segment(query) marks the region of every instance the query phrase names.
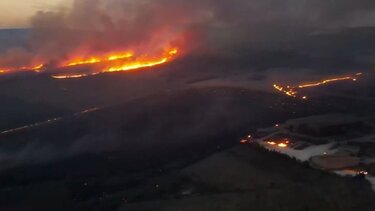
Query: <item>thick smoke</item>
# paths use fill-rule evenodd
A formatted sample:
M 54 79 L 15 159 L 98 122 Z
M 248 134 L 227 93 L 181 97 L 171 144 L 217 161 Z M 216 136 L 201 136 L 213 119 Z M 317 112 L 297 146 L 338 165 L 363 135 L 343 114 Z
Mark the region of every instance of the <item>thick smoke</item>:
M 347 0 L 288 0 L 284 1 L 274 0 L 236 0 L 232 1 L 218 0 L 75 0 L 71 9 L 56 12 L 40 11 L 31 19 L 32 33 L 28 46 L 23 48 L 11 49 L 0 57 L 0 67 L 13 66 L 19 67 L 44 63 L 53 66 L 64 60 L 77 56 L 82 57 L 96 55 L 103 53 L 131 49 L 142 54 L 155 54 L 169 46 L 178 46 L 184 49 L 185 53 L 199 46 L 200 51 L 204 50 L 221 54 L 227 53 L 232 56 L 238 51 L 245 48 L 260 51 L 293 49 L 301 46 L 306 41 L 306 37 L 313 34 L 330 32 L 349 27 L 374 26 L 375 2 L 368 0 L 351 1 Z
M 182 48 L 188 50 L 196 44 L 195 36 L 199 31 L 199 23 L 210 18 L 209 13 L 193 6 L 183 5 L 173 2 L 154 1 L 142 0 L 138 1 L 110 0 L 76 0 L 69 11 L 49 12 L 40 11 L 31 19 L 32 35 L 27 48 L 9 49 L 0 61 L 0 66 L 12 66 L 21 67 L 42 63 L 54 66 L 63 60 L 78 56 L 83 58 L 98 55 L 103 53 L 122 52 L 130 49 L 140 54 L 157 54 L 169 47 L 182 47 L 188 38 L 191 43 Z

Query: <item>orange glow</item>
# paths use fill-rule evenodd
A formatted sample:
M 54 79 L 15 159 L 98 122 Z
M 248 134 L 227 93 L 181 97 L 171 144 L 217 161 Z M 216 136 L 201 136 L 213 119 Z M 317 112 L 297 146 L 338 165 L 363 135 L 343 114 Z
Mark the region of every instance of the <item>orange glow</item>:
M 275 146 L 282 148 L 286 148 L 288 147 L 290 143 L 289 139 L 285 138 L 286 139 L 275 140 L 271 140 L 266 142 L 268 145 Z
M 40 65 L 30 66 L 24 66 L 11 69 L 0 69 L 0 73 L 6 73 L 19 70 L 32 70 L 36 72 L 39 72 L 40 69 L 44 67 L 44 65 L 42 64 L 38 64 Z
M 51 76 L 52 78 L 57 79 L 68 79 L 79 78 L 89 76 L 86 74 L 75 74 L 73 75 L 55 75 Z
M 304 83 L 297 86 L 291 86 L 289 85 L 285 87 L 280 85 L 275 84 L 273 85 L 274 89 L 286 95 L 287 96 L 295 98 L 299 98 L 303 100 L 307 100 L 309 98 L 306 96 L 300 96 L 298 95 L 299 91 L 299 89 L 309 88 L 316 87 L 339 81 L 346 81 L 350 80 L 353 81 L 357 81 L 359 76 L 360 77 L 364 74 L 360 72 L 358 73 L 357 73 L 353 76 L 347 76 L 334 78 L 326 79 L 321 81 L 310 83 Z
M 151 56 L 149 54 L 137 55 L 131 51 L 127 51 L 116 53 L 110 53 L 100 56 L 93 56 L 85 58 L 85 57 L 78 56 L 61 63 L 57 68 L 64 68 L 81 65 L 88 64 L 94 64 L 101 63 L 92 68 L 95 69 L 88 69 L 89 73 L 71 73 L 73 72 L 52 75 L 51 77 L 57 79 L 64 79 L 79 78 L 102 73 L 111 72 L 126 71 L 135 70 L 143 68 L 157 66 L 166 63 L 170 61 L 179 54 L 179 50 L 176 48 L 169 48 L 163 52 L 159 55 L 155 55 Z M 27 66 L 19 67 L 11 69 L 0 69 L 0 73 L 7 73 L 12 71 L 23 70 L 31 70 L 36 72 L 40 72 L 44 66 L 44 64 L 40 64 L 33 66 Z
M 140 61 L 130 62 L 126 62 L 123 64 L 118 66 L 114 66 L 107 69 L 103 70 L 103 72 L 112 72 L 125 71 L 138 69 L 146 67 L 150 67 L 162 64 L 167 62 L 168 60 L 168 58 L 162 58 L 161 60 L 149 61 Z
M 133 53 L 129 51 L 127 52 L 117 53 L 113 53 L 102 56 L 92 57 L 88 58 L 84 58 L 78 57 L 67 61 L 62 63 L 62 66 L 74 66 L 88 64 L 93 64 L 107 61 L 111 61 L 123 59 L 130 58 L 133 56 Z
M 101 62 L 105 62 L 104 67 L 101 71 L 94 72 L 86 74 L 77 74 L 55 75 L 51 77 L 58 79 L 66 79 L 79 78 L 102 73 L 113 72 L 127 71 L 140 69 L 142 68 L 151 67 L 163 64 L 169 61 L 173 58 L 178 54 L 178 48 L 172 48 L 164 52 L 160 57 L 149 57 L 145 55 L 137 57 L 130 51 L 126 53 L 120 54 L 114 54 L 106 56 L 104 59 L 98 58 L 94 58 L 94 57 L 89 60 L 85 60 L 77 61 L 68 64 L 68 66 L 73 66 L 83 64 L 96 63 Z
M 39 72 L 40 70 L 41 69 L 45 66 L 42 64 L 35 66 L 32 68 L 35 72 Z
M 335 78 L 329 79 L 318 82 L 307 84 L 300 85 L 297 87 L 302 88 L 304 88 L 320 86 L 326 84 L 333 82 L 340 81 L 351 80 L 355 80 L 357 79 L 350 76 L 347 77 L 345 77 Z
M 86 64 L 92 64 L 97 63 L 101 61 L 99 58 L 91 58 L 86 60 L 80 59 L 79 59 L 71 61 L 64 66 L 74 66 Z
M 169 55 L 171 55 L 172 56 L 177 54 L 178 53 L 178 49 L 173 49 L 169 51 Z
M 274 88 L 280 92 L 281 92 L 287 95 L 288 96 L 293 97 L 297 97 L 296 93 L 297 95 L 297 92 L 293 89 L 288 87 L 290 86 L 287 86 L 287 88 L 285 88 L 279 85 L 275 84 L 274 85 L 273 84 Z
M 111 61 L 121 59 L 129 58 L 133 56 L 133 53 L 129 52 L 125 54 L 120 55 L 122 54 L 117 54 L 108 56 L 107 59 L 109 61 Z
M 289 146 L 285 143 L 279 143 L 278 146 L 282 148 L 285 148 Z

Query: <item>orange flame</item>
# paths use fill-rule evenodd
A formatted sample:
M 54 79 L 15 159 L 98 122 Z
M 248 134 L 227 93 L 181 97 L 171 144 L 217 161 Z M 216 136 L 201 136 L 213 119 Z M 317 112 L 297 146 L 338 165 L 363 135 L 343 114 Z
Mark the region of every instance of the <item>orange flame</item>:
M 68 63 L 67 64 L 66 66 L 74 66 L 86 64 L 92 64 L 97 63 L 101 61 L 99 58 L 89 58 L 91 59 L 83 60 L 75 60 Z
M 31 70 L 37 72 L 38 72 L 45 66 L 42 64 L 38 64 L 40 65 L 30 66 L 24 66 L 15 68 L 1 69 L 0 68 L 0 73 L 7 73 L 12 71 L 21 70 Z
M 339 81 L 352 80 L 356 80 L 356 78 L 349 76 L 345 77 L 335 78 L 325 80 L 318 82 L 307 84 L 299 85 L 298 87 L 300 88 L 304 88 L 320 86 L 326 84 L 333 82 Z
M 74 62 L 70 62 L 67 66 L 74 66 L 84 64 L 89 64 L 102 62 L 117 61 L 115 64 L 110 63 L 104 68 L 100 71 L 87 74 L 71 74 L 57 75 L 53 75 L 52 78 L 59 79 L 66 79 L 79 78 L 102 73 L 111 72 L 127 71 L 134 70 L 142 68 L 151 67 L 163 64 L 169 61 L 178 54 L 178 48 L 173 48 L 166 51 L 163 55 L 158 58 L 149 58 L 146 56 L 141 57 L 132 59 L 129 62 L 129 58 L 135 57 L 133 53 L 129 51 L 130 52 L 119 54 L 114 54 L 108 55 L 104 58 L 92 58 L 89 60 L 79 60 L 81 61 L 75 60 Z
M 148 67 L 150 67 L 166 63 L 167 62 L 174 56 L 178 54 L 178 49 L 175 48 L 168 50 L 166 54 L 160 58 L 156 59 L 147 59 L 142 58 L 134 61 L 124 61 L 122 64 L 118 65 L 112 66 L 103 70 L 102 72 L 111 72 L 126 71 L 138 69 Z
M 285 143 L 280 143 L 279 142 L 278 147 L 285 148 L 289 146 Z
M 349 81 L 347 80 L 356 81 L 359 79 L 357 79 L 358 77 L 363 75 L 364 74 L 360 72 L 358 73 L 357 73 L 353 76 L 347 76 L 334 78 L 326 79 L 321 81 L 310 83 L 306 83 L 296 86 L 297 87 L 292 86 L 288 86 L 284 87 L 280 85 L 274 84 L 273 86 L 277 91 L 282 93 L 290 97 L 294 97 L 295 98 L 299 97 L 298 94 L 298 89 L 310 88 L 324 85 L 335 82 L 342 81 Z M 301 99 L 306 100 L 308 99 L 307 96 L 302 96 Z
M 146 67 L 150 67 L 162 64 L 167 62 L 168 60 L 168 58 L 162 58 L 161 60 L 149 61 L 143 61 L 127 62 L 123 64 L 118 66 L 114 66 L 107 69 L 103 70 L 103 72 L 112 72 L 125 71 L 137 69 Z
M 117 53 L 111 53 L 101 56 L 95 56 L 87 58 L 78 57 L 64 62 L 60 65 L 60 68 L 70 67 L 75 66 L 87 64 L 92 64 L 101 63 L 102 70 L 94 72 L 86 73 L 77 73 L 57 74 L 52 76 L 52 78 L 59 79 L 64 79 L 79 78 L 98 74 L 108 72 L 113 72 L 134 70 L 142 68 L 151 67 L 163 64 L 168 62 L 172 60 L 180 51 L 176 48 L 170 48 L 161 55 L 156 57 L 151 57 L 147 55 L 138 56 L 136 57 L 133 51 L 128 51 Z M 10 69 L 0 69 L 0 74 L 18 70 L 31 70 L 35 72 L 40 72 L 44 66 L 44 64 L 39 64 L 34 66 L 26 66 Z
M 284 139 L 282 140 L 275 141 L 271 140 L 266 142 L 268 145 L 275 146 L 282 148 L 287 148 L 289 145 L 290 141 L 288 139 Z
M 74 74 L 72 75 L 55 75 L 51 76 L 52 78 L 57 79 L 67 79 L 80 78 L 88 76 L 87 74 Z
M 92 57 L 84 59 L 85 58 L 75 58 L 65 62 L 64 61 L 62 66 L 74 66 L 88 64 L 93 64 L 102 62 L 106 61 L 110 61 L 122 59 L 129 58 L 133 56 L 133 53 L 129 51 L 130 52 L 121 53 L 117 53 L 105 55 L 101 57 Z
M 34 72 L 39 72 L 44 66 L 44 64 L 40 64 L 38 65 L 33 67 L 32 70 L 36 71 Z

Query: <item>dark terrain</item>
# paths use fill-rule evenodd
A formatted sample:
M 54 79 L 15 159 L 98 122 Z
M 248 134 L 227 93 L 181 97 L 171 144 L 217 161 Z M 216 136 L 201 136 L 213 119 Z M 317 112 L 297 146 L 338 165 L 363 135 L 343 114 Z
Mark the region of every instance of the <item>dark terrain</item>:
M 336 33 L 309 36 L 309 44 L 295 42 L 292 49 L 280 50 L 260 50 L 239 46 L 234 53 L 242 54 L 240 58 L 222 56 L 200 55 L 183 58 L 166 65 L 134 72 L 106 74 L 70 80 L 54 80 L 46 73 L 36 74 L 22 73 L 0 77 L 0 132 L 61 116 L 62 120 L 8 134 L 0 134 L 0 210 L 9 211 L 108 211 L 112 210 L 127 211 L 181 210 L 186 211 L 252 210 L 341 211 L 372 210 L 375 206 L 375 195 L 367 181 L 362 178 L 345 178 L 310 168 L 306 163 L 300 164 L 287 157 L 261 149 L 254 145 L 239 145 L 239 139 L 258 128 L 273 126 L 288 119 L 332 112 L 355 113 L 363 116 L 374 110 L 373 78 L 367 77 L 356 90 L 346 85 L 325 87 L 307 91 L 310 101 L 288 98 L 272 91 L 272 82 L 268 75 L 286 75 L 298 68 L 314 68 L 320 71 L 333 70 L 343 71 L 349 69 L 353 71 L 371 66 L 366 62 L 358 63 L 357 58 L 368 51 L 373 51 L 373 29 L 365 33 L 359 28 Z M 350 44 L 350 48 L 363 47 L 364 51 L 333 50 L 358 36 L 364 41 Z M 14 40 L 5 41 L 10 45 L 18 45 L 23 38 L 15 36 Z M 74 114 L 90 108 L 99 109 L 92 112 L 79 115 Z M 262 84 L 260 90 L 252 88 L 253 83 Z M 321 56 L 320 51 L 331 52 Z M 281 69 L 272 73 L 271 68 Z M 5 33 L 20 33 L 10 30 Z

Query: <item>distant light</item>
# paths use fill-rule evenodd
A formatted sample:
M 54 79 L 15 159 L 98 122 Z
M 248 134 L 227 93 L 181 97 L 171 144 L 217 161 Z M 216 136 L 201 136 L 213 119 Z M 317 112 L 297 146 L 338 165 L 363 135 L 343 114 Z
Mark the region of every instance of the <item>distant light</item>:
M 278 146 L 282 148 L 285 148 L 289 146 L 285 143 L 279 143 Z
M 366 171 L 360 171 L 359 174 L 364 175 L 368 175 L 368 172 Z

